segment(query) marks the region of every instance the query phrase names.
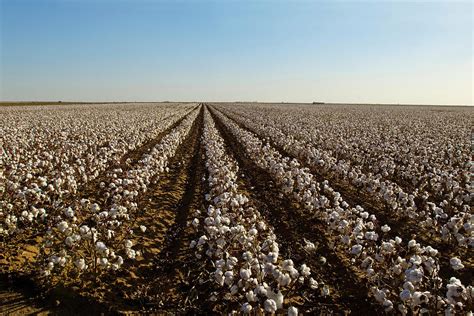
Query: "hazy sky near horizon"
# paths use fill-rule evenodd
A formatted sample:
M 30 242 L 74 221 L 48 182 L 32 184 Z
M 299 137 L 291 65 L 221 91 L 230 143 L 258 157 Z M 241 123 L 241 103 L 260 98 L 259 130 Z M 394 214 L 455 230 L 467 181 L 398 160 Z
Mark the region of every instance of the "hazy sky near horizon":
M 468 1 L 234 1 L 68 0 L 0 0 L 0 100 L 143 101 L 179 100 L 184 101 L 259 101 L 405 103 L 430 104 L 473 104 L 473 3 Z

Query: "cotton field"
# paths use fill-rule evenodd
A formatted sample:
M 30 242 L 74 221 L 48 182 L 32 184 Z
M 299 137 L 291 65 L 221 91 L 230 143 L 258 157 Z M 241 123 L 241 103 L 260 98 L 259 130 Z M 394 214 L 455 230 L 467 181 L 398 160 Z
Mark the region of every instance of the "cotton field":
M 474 225 L 472 176 L 474 110 L 468 107 L 456 107 L 320 104 L 215 103 L 115 103 L 0 107 L 0 245 L 1 305 L 11 306 L 7 293 L 15 292 L 48 311 L 64 312 L 78 303 L 91 313 L 156 312 L 203 314 L 326 314 L 471 315 L 474 308 Z M 26 313 L 25 309 L 4 308 L 1 313 Z

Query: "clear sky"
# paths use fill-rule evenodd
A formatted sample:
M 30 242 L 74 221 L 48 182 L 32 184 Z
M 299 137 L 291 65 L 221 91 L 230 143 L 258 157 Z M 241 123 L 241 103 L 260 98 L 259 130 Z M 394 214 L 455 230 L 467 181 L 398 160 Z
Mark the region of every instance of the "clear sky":
M 173 100 L 192 101 L 300 101 L 445 104 L 473 104 L 473 3 L 469 1 L 323 1 L 191 1 L 33 0 L 0 0 L 0 100 L 147 101 Z

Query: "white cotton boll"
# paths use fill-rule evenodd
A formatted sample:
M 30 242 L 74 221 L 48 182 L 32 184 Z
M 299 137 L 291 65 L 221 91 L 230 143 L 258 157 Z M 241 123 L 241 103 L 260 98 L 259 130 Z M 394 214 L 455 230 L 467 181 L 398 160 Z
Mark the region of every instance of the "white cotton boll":
M 385 312 L 389 312 L 393 310 L 393 305 L 392 301 L 388 300 L 385 300 L 383 303 L 383 307 L 385 308 Z
M 107 250 L 107 248 L 105 244 L 103 242 L 99 241 L 97 242 L 96 243 L 96 250 L 100 252 L 105 252 L 103 251 Z
M 64 266 L 66 263 L 67 259 L 64 257 L 59 257 L 58 262 L 60 266 Z
M 192 248 L 194 248 L 197 244 L 198 243 L 194 240 L 193 239 L 190 243 L 189 247 Z
M 238 293 L 238 291 L 239 287 L 237 285 L 233 285 L 230 289 L 231 296 L 232 295 L 234 295 Z
M 306 264 L 302 264 L 300 268 L 301 274 L 305 277 L 309 277 L 311 273 L 310 270 L 310 269 Z
M 231 270 L 225 272 L 225 284 L 230 285 L 233 283 L 233 271 L 229 271 Z
M 48 262 L 47 267 L 48 270 L 52 270 L 54 267 L 54 262 L 50 262 L 52 261 Z
M 192 226 L 196 228 L 199 226 L 199 219 L 195 218 L 194 218 L 192 222 Z
M 245 293 L 246 297 L 246 298 L 248 302 L 255 302 L 257 297 L 256 296 L 254 292 L 255 291 L 249 291 Z
M 324 256 L 322 256 L 319 258 L 319 262 L 323 265 L 326 264 L 327 260 Z
M 353 246 L 352 246 L 351 250 L 351 254 L 356 255 L 360 254 L 361 253 L 363 248 L 362 245 L 358 244 Z
M 256 287 L 255 291 L 262 296 L 267 296 L 267 292 L 268 292 L 266 288 L 264 287 L 266 286 L 260 285 Z
M 279 309 L 283 307 L 284 297 L 281 292 L 281 291 L 274 292 L 273 290 L 269 289 L 267 292 L 267 296 L 268 298 L 273 300 L 276 304 L 277 309 Z
M 124 244 L 125 246 L 125 248 L 130 248 L 134 245 L 133 244 L 131 240 L 125 240 Z
M 110 230 L 107 230 L 106 234 L 106 238 L 110 240 L 111 239 L 112 239 L 115 234 L 115 232 L 109 229 Z
M 404 283 L 403 288 L 410 291 L 411 292 L 413 292 L 415 289 L 414 285 L 410 282 L 408 281 Z
M 293 267 L 291 267 L 288 269 L 289 275 L 290 273 L 291 278 L 295 279 L 299 277 L 299 273 L 297 269 Z
M 242 305 L 241 310 L 244 314 L 247 314 L 251 312 L 252 308 L 251 304 L 250 304 L 247 302 Z
M 86 269 L 87 265 L 86 267 L 85 260 L 81 258 L 82 259 L 77 259 L 74 263 L 76 267 L 80 270 L 82 270 Z
M 437 250 L 430 246 L 428 246 L 424 249 L 429 253 L 429 255 L 434 257 L 435 256 L 438 254 L 438 250 Z
M 316 251 L 316 247 L 315 244 L 305 239 L 304 238 L 305 244 L 304 248 L 307 252 L 311 253 Z
M 295 307 L 292 306 L 288 308 L 288 312 L 287 315 L 290 316 L 298 316 L 298 309 Z
M 280 286 L 284 287 L 290 284 L 291 282 L 291 278 L 289 274 L 285 273 L 280 273 L 277 278 L 277 281 Z
M 70 207 L 69 207 L 65 209 L 64 212 L 65 216 L 69 217 L 70 218 L 74 217 L 74 212 L 72 208 Z
M 217 269 L 215 273 L 214 272 L 214 276 L 215 282 L 221 286 L 225 285 L 224 284 L 224 278 L 223 273 L 221 269 Z
M 410 290 L 406 289 L 402 290 L 404 291 L 401 291 L 400 295 L 399 295 L 402 301 L 404 301 L 404 302 L 408 300 L 412 297 Z
M 464 266 L 459 258 L 455 257 L 454 257 L 450 259 L 450 263 L 451 267 L 455 270 L 459 270 L 463 268 L 464 268 Z
M 319 284 L 318 283 L 315 279 L 311 278 L 310 277 L 309 282 L 310 288 L 314 290 L 318 288 Z
M 70 236 L 68 236 L 65 240 L 65 244 L 70 247 L 72 247 L 74 244 L 74 239 Z
M 381 228 L 381 230 L 385 233 L 389 232 L 391 229 L 388 225 L 383 225 Z
M 65 221 L 61 221 L 61 222 L 57 224 L 57 227 L 59 231 L 63 233 L 67 230 L 69 226 L 67 222 Z
M 414 283 L 418 283 L 422 281 L 423 277 L 423 270 L 419 268 L 411 268 L 405 271 L 406 279 L 411 282 Z
M 274 264 L 278 261 L 278 253 L 270 252 L 266 257 L 266 261 Z
M 199 238 L 197 246 L 201 246 L 207 242 L 208 241 L 208 237 L 204 235 Z
M 96 213 L 100 211 L 100 207 L 97 203 L 93 203 L 90 207 L 92 211 Z
M 90 232 L 90 228 L 88 226 L 84 225 L 80 227 L 79 231 L 81 235 L 85 235 L 89 233 Z
M 277 309 L 275 301 L 271 299 L 267 299 L 266 301 L 265 299 L 264 305 L 265 311 L 269 313 L 275 313 Z
M 135 259 L 137 255 L 137 252 L 134 250 L 130 248 L 126 248 L 125 252 L 126 252 L 127 257 L 130 259 Z
M 250 251 L 246 251 L 242 256 L 242 257 L 245 261 L 249 261 L 252 260 L 253 256 L 251 252 Z
M 365 233 L 364 237 L 369 240 L 377 241 L 379 236 L 378 235 L 378 234 L 372 231 L 370 231 Z
M 287 270 L 292 267 L 293 267 L 294 264 L 292 260 L 291 259 L 287 259 L 283 261 L 281 265 L 283 270 Z
M 321 289 L 321 296 L 325 297 L 330 295 L 330 290 L 328 286 L 326 285 L 324 285 Z
M 139 227 L 143 234 L 144 233 L 145 233 L 147 229 L 147 227 L 143 225 L 140 225 Z
M 386 293 L 384 291 L 377 288 L 375 288 L 373 289 L 374 297 L 376 300 L 378 302 L 382 304 L 385 301 L 386 297 Z
M 98 264 L 104 267 L 106 267 L 108 264 L 108 259 L 106 258 L 100 258 Z
M 401 238 L 397 236 L 396 238 L 395 236 L 395 240 L 396 244 L 401 244 L 402 240 Z
M 240 276 L 243 280 L 247 280 L 249 279 L 251 275 L 251 271 L 250 269 L 246 269 L 242 268 L 240 271 Z

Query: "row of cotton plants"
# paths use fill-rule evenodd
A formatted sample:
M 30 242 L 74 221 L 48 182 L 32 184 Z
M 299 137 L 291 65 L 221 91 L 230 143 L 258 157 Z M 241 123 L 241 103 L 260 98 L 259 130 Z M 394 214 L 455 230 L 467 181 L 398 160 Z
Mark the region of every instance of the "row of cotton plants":
M 407 188 L 421 188 L 436 196 L 450 195 L 453 190 L 465 190 L 465 184 L 469 183 L 469 174 L 470 148 L 469 143 L 473 114 L 471 108 L 452 108 L 377 106 L 354 106 L 332 105 L 319 106 L 293 105 L 289 111 L 287 106 L 269 105 L 253 105 L 246 108 L 253 115 L 263 115 L 270 118 L 286 129 L 292 130 L 296 125 L 305 129 L 297 132 L 309 138 L 318 148 L 329 151 L 340 160 L 349 160 L 361 166 L 362 170 L 380 174 L 385 178 L 392 179 Z
M 384 237 L 390 230 L 389 226 L 379 223 L 376 216 L 365 211 L 362 207 L 349 205 L 340 194 L 332 189 L 327 181 L 319 183 L 306 168 L 301 168 L 297 160 L 284 157 L 269 145 L 264 143 L 253 134 L 241 128 L 235 123 L 219 112 L 214 112 L 241 144 L 249 157 L 260 167 L 268 172 L 279 186 L 284 194 L 300 203 L 310 216 L 314 216 L 323 222 L 330 245 L 336 252 L 341 251 L 352 258 L 352 262 L 364 273 L 373 296 L 387 311 L 397 310 L 401 313 L 445 310 L 447 314 L 457 311 L 467 311 L 472 310 L 474 291 L 473 286 L 464 286 L 457 278 L 451 278 L 445 285 L 439 276 L 438 251 L 430 246 L 423 246 L 415 240 L 403 240 L 399 237 L 391 238 Z M 462 268 L 457 258 L 453 258 L 453 269 Z
M 215 290 L 210 299 L 222 302 L 229 301 L 238 303 L 243 313 L 260 312 L 279 313 L 286 309 L 289 315 L 297 315 L 298 310 L 295 306 L 285 307 L 285 300 L 296 294 L 303 295 L 307 291 L 321 291 L 323 295 L 329 294 L 327 286 L 311 277 L 311 269 L 305 264 L 296 266 L 291 259 L 284 260 L 279 253 L 279 246 L 272 229 L 258 211 L 254 208 L 246 195 L 238 192 L 237 178 L 239 169 L 236 161 L 226 153 L 223 140 L 216 128 L 209 112 L 205 109 L 202 142 L 205 149 L 208 182 L 210 191 L 206 196 L 209 205 L 205 214 L 196 213 L 192 223 L 198 233 L 202 233 L 199 239 L 192 241 L 190 247 L 196 249 L 196 257 L 209 259 L 207 265 L 211 266 L 210 279 Z M 201 224 L 199 218 L 204 221 Z
M 125 154 L 167 129 L 190 110 L 191 106 L 180 106 L 170 110 L 160 106 L 138 105 L 134 112 L 130 106 L 122 105 L 107 106 L 97 105 L 91 108 L 73 107 L 61 110 L 47 107 L 34 110 L 10 110 L 1 117 L 3 124 L 0 128 L 3 147 L 2 163 L 5 167 L 0 175 L 3 183 L 0 207 L 0 235 L 8 235 L 37 227 L 37 223 L 42 223 L 53 209 L 65 199 L 75 195 L 81 186 L 92 180 L 114 163 L 118 163 Z
M 309 132 L 295 124 L 286 123 L 286 128 L 282 128 L 283 121 L 278 120 L 274 121 L 269 116 L 257 115 L 250 109 L 241 110 L 237 112 L 226 111 L 231 117 L 247 126 L 260 135 L 267 138 L 313 168 L 320 170 L 324 174 L 331 174 L 346 182 L 351 186 L 362 188 L 375 200 L 383 201 L 394 214 L 404 216 L 415 219 L 421 229 L 425 229 L 432 235 L 437 236 L 443 240 L 459 247 L 467 247 L 474 248 L 474 216 L 471 211 L 471 197 L 467 188 L 461 188 L 458 184 L 452 188 L 450 197 L 438 202 L 429 192 L 418 189 L 406 191 L 398 184 L 378 174 L 363 171 L 361 167 L 352 161 L 335 159 L 334 152 L 319 149 L 320 148 L 303 135 Z
M 100 184 L 100 192 L 95 192 L 88 198 L 77 199 L 62 208 L 62 212 L 58 214 L 49 222 L 50 226 L 46 234 L 43 255 L 44 266 L 42 272 L 45 276 L 60 274 L 63 280 L 67 280 L 80 274 L 98 277 L 111 271 L 120 269 L 125 259 L 133 260 L 141 254 L 132 247 L 138 242 L 140 230 L 143 234 L 147 227 L 136 222 L 141 212 L 138 203 L 153 182 L 158 181 L 160 173 L 166 172 L 169 159 L 174 156 L 178 147 L 188 135 L 199 113 L 199 109 L 195 109 L 176 127 L 166 135 L 148 152 L 143 155 L 137 163 L 129 168 L 117 169 L 108 172 L 106 178 Z

